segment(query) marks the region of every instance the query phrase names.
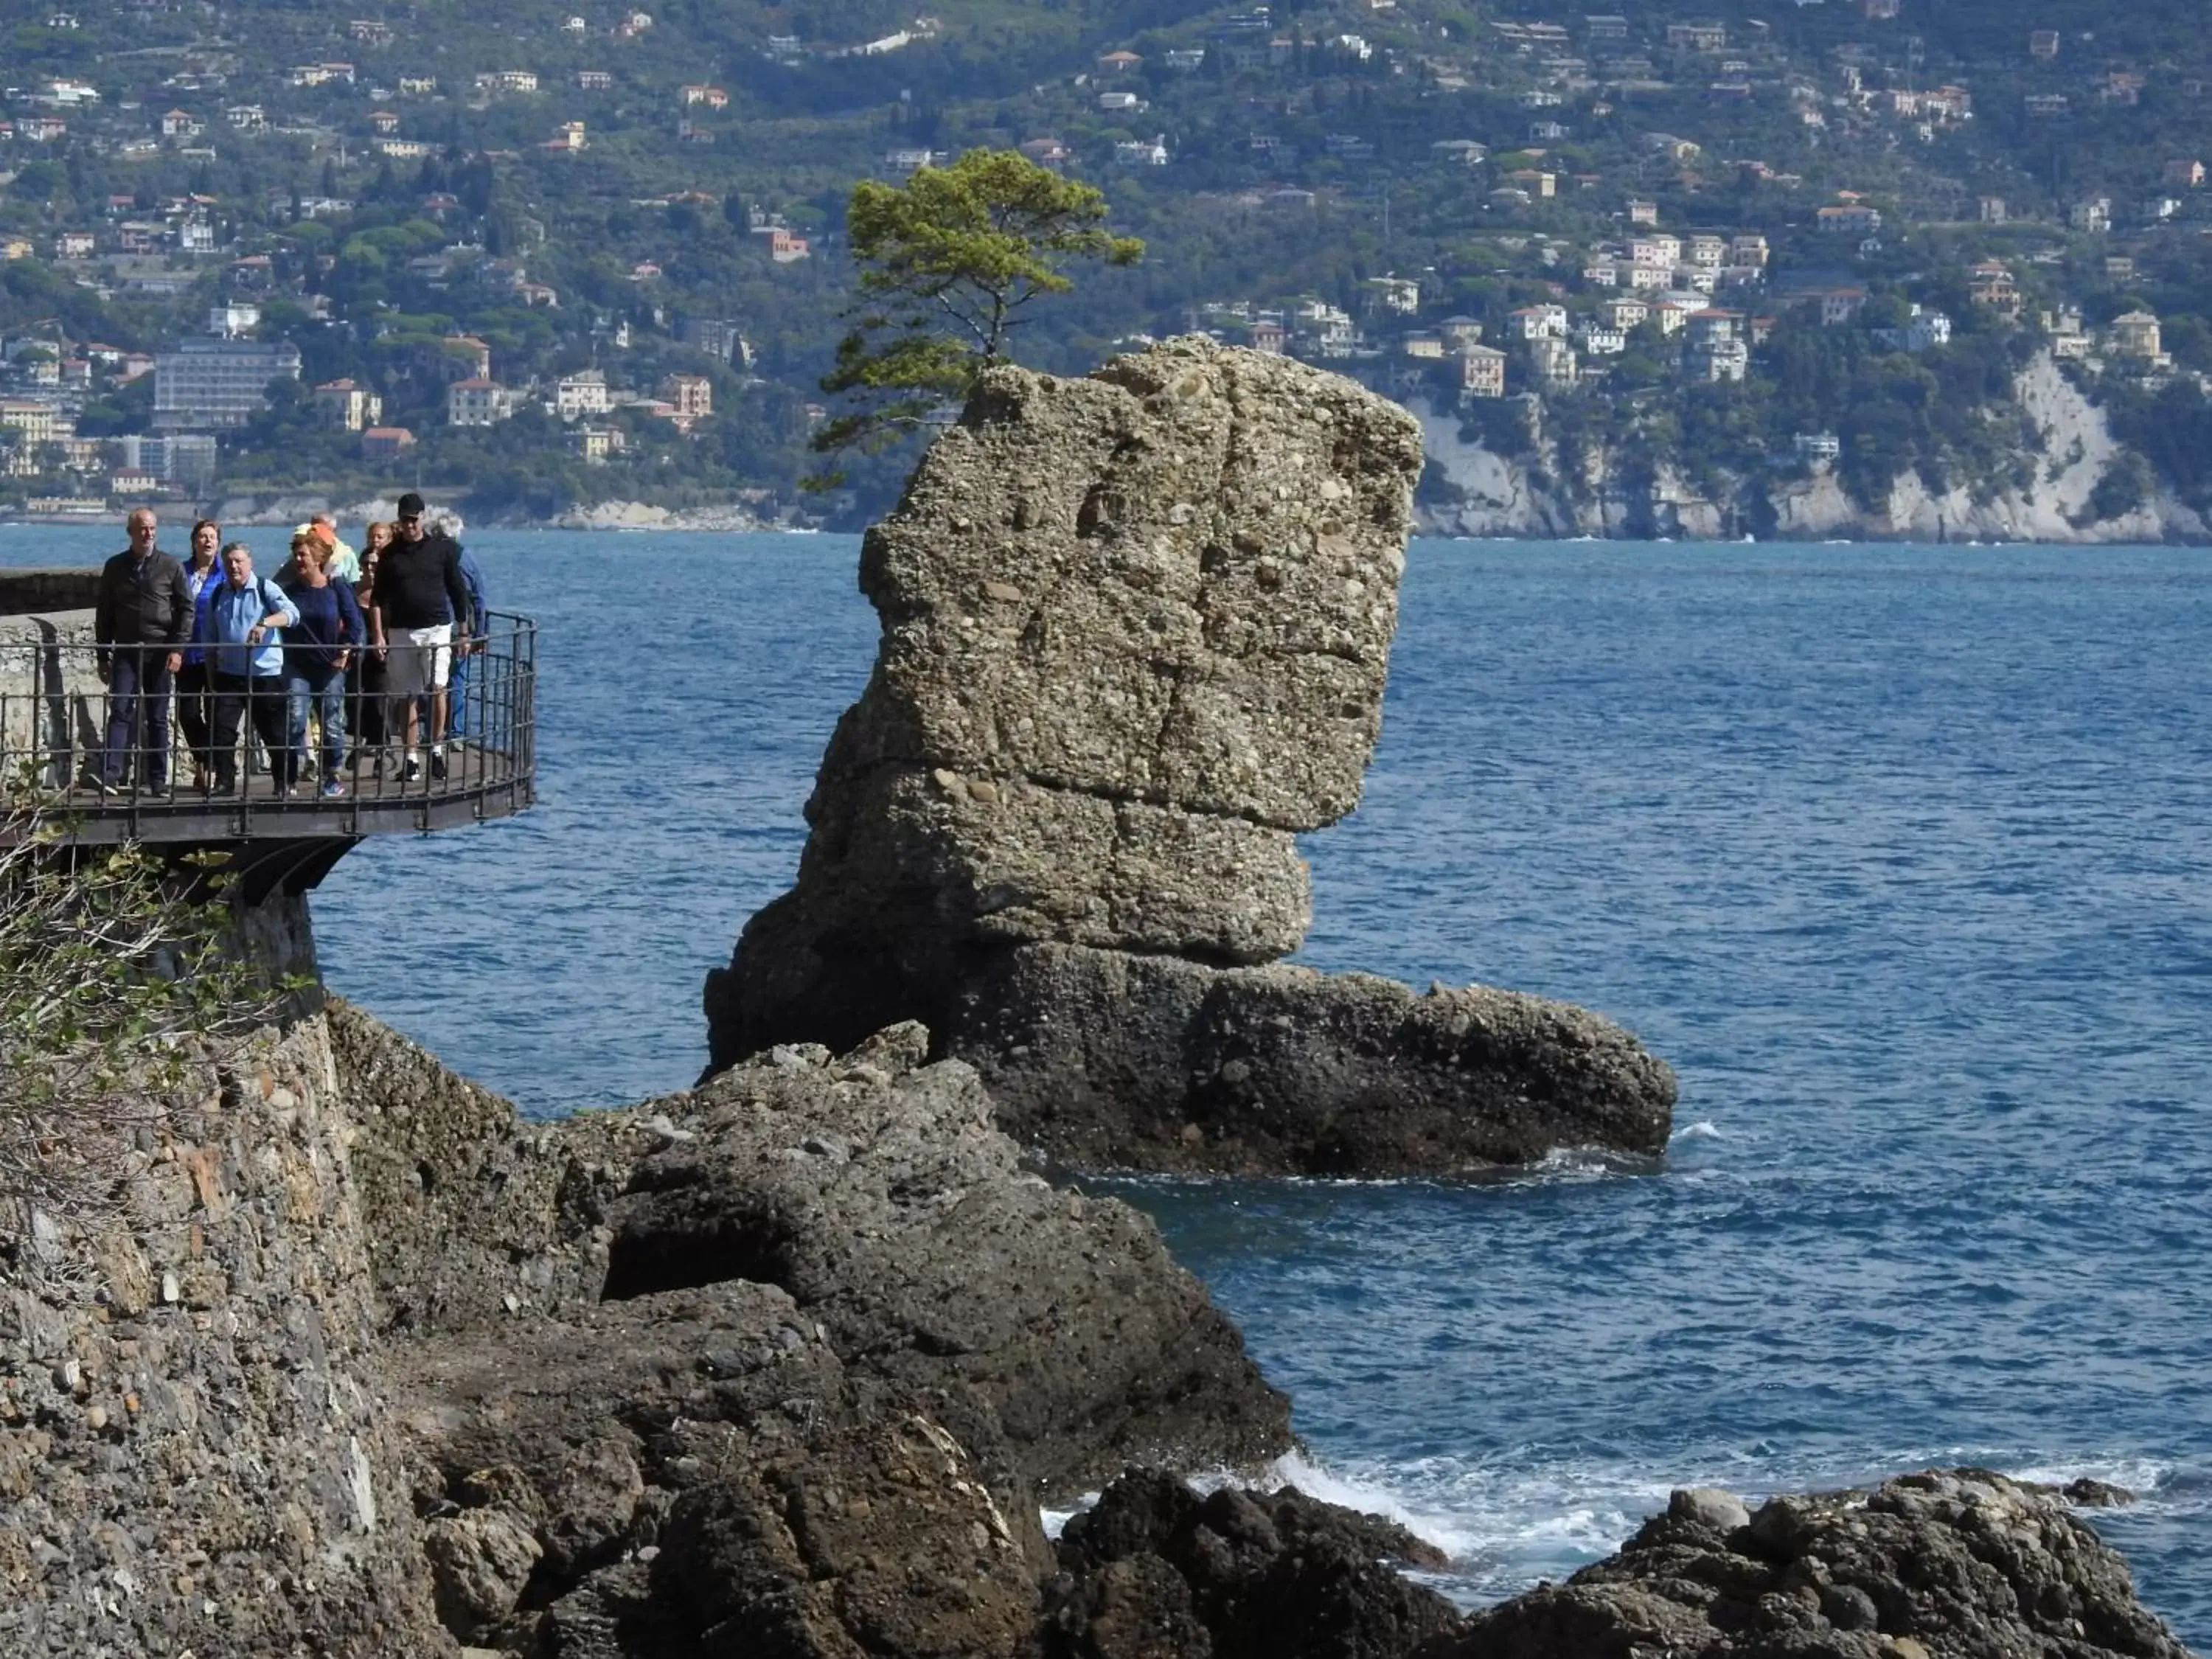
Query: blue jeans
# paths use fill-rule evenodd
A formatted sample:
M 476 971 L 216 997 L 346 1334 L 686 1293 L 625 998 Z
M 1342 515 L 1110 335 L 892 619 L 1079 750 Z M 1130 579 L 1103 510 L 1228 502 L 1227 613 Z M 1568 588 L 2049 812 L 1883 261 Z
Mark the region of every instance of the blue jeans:
M 167 660 L 173 647 L 167 645 L 118 645 L 108 647 L 107 719 L 105 744 L 100 760 L 100 775 L 109 785 L 119 785 L 133 757 L 138 758 L 137 787 L 157 791 L 167 787 L 171 747 L 170 702 L 173 678 Z
M 470 659 L 456 651 L 449 672 L 448 696 L 448 731 L 445 735 L 456 739 L 468 737 L 466 691 Z
M 304 756 L 307 750 L 310 713 L 319 715 L 321 727 L 321 773 L 326 781 L 337 778 L 343 769 L 345 750 L 345 674 L 332 665 L 288 665 L 287 693 L 289 697 L 290 746 L 295 755 Z

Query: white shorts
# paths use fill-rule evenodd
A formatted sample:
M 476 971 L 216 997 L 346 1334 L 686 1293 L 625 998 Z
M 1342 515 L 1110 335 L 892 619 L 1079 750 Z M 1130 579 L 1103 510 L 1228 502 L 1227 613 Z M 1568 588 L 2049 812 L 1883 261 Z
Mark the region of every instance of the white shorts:
M 448 684 L 451 665 L 452 623 L 427 628 L 398 630 L 388 633 L 385 687 L 389 695 L 402 697 L 421 696 L 444 690 Z

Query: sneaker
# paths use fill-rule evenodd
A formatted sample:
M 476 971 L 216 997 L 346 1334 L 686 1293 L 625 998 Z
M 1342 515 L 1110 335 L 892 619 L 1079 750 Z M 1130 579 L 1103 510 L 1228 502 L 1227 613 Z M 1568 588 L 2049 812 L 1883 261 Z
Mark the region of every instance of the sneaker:
M 343 796 L 344 793 L 343 784 L 333 777 L 323 784 L 319 793 L 324 799 L 336 799 Z
M 433 779 L 442 781 L 447 778 L 447 763 L 446 755 L 441 750 L 433 750 L 429 757 L 430 775 Z
M 422 764 L 419 759 L 410 757 L 405 761 L 401 777 L 403 782 L 410 783 L 421 781 L 422 775 Z
M 374 751 L 371 769 L 371 775 L 377 779 L 381 779 L 386 775 L 386 757 L 383 750 L 380 749 Z

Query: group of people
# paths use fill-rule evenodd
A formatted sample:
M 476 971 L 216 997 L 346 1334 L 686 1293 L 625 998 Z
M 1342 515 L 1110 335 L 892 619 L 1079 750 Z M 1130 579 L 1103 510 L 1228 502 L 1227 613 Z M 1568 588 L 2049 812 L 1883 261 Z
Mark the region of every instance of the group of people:
M 423 499 L 411 491 L 399 498 L 394 520 L 370 524 L 358 554 L 323 514 L 292 534 L 289 558 L 273 579 L 258 574 L 251 550 L 204 519 L 192 526 L 188 556 L 180 560 L 158 548 L 156 514 L 141 507 L 125 520 L 129 545 L 103 565 L 94 616 L 95 664 L 108 696 L 105 741 L 89 781 L 103 792 L 120 787 L 134 763 L 138 787 L 160 793 L 169 786 L 173 702 L 200 793 L 236 791 L 240 726 L 248 726 L 265 752 L 273 787 L 283 794 L 302 791 L 314 727 L 320 794 L 343 796 L 344 772 L 364 757 L 380 777 L 396 739 L 402 781 L 420 781 L 426 749 L 432 779 L 447 776 L 447 743 L 465 738 L 467 659 L 487 638 L 482 572 L 453 536 L 426 522 Z

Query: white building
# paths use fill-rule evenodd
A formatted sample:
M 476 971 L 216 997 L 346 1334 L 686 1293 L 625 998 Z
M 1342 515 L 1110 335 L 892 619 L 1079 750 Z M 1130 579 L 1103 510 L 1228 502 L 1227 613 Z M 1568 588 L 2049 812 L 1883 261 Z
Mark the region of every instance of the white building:
M 1642 300 L 1625 296 L 1607 300 L 1600 307 L 1600 314 L 1607 327 L 1625 333 L 1642 325 L 1650 314 L 1650 306 Z
M 1903 327 L 1886 327 L 1871 331 L 1876 339 L 1893 349 L 1917 354 L 1950 343 L 1953 324 L 1946 313 L 1927 309 L 1916 303 L 1911 307 L 1907 323 Z
M 605 376 L 599 370 L 589 369 L 559 379 L 555 385 L 555 411 L 562 420 L 571 421 L 586 416 L 606 414 L 611 408 L 611 400 Z
M 447 389 L 447 424 L 453 427 L 490 427 L 508 419 L 514 414 L 514 395 L 511 391 L 484 377 L 472 377 L 452 383 Z
M 1512 313 L 1508 320 L 1512 337 L 1532 342 L 1542 339 L 1565 341 L 1569 331 L 1569 315 L 1565 306 L 1548 304 L 1522 308 Z
M 258 342 L 209 337 L 183 339 L 172 349 L 156 354 L 154 424 L 157 428 L 222 428 L 241 426 L 266 407 L 268 388 L 273 380 L 299 379 L 301 359 L 298 349 L 289 341 Z
M 1370 308 L 1398 314 L 1411 315 L 1417 313 L 1419 307 L 1419 285 L 1417 281 L 1388 275 L 1366 280 Z
M 1534 339 L 1531 343 L 1531 357 L 1537 376 L 1547 384 L 1556 386 L 1573 386 L 1578 379 L 1578 364 L 1575 349 L 1563 338 L 1547 336 Z
M 1709 383 L 1741 382 L 1746 378 L 1748 366 L 1748 348 L 1741 339 L 1729 338 L 1691 345 L 1685 354 L 1685 368 L 1692 379 Z

